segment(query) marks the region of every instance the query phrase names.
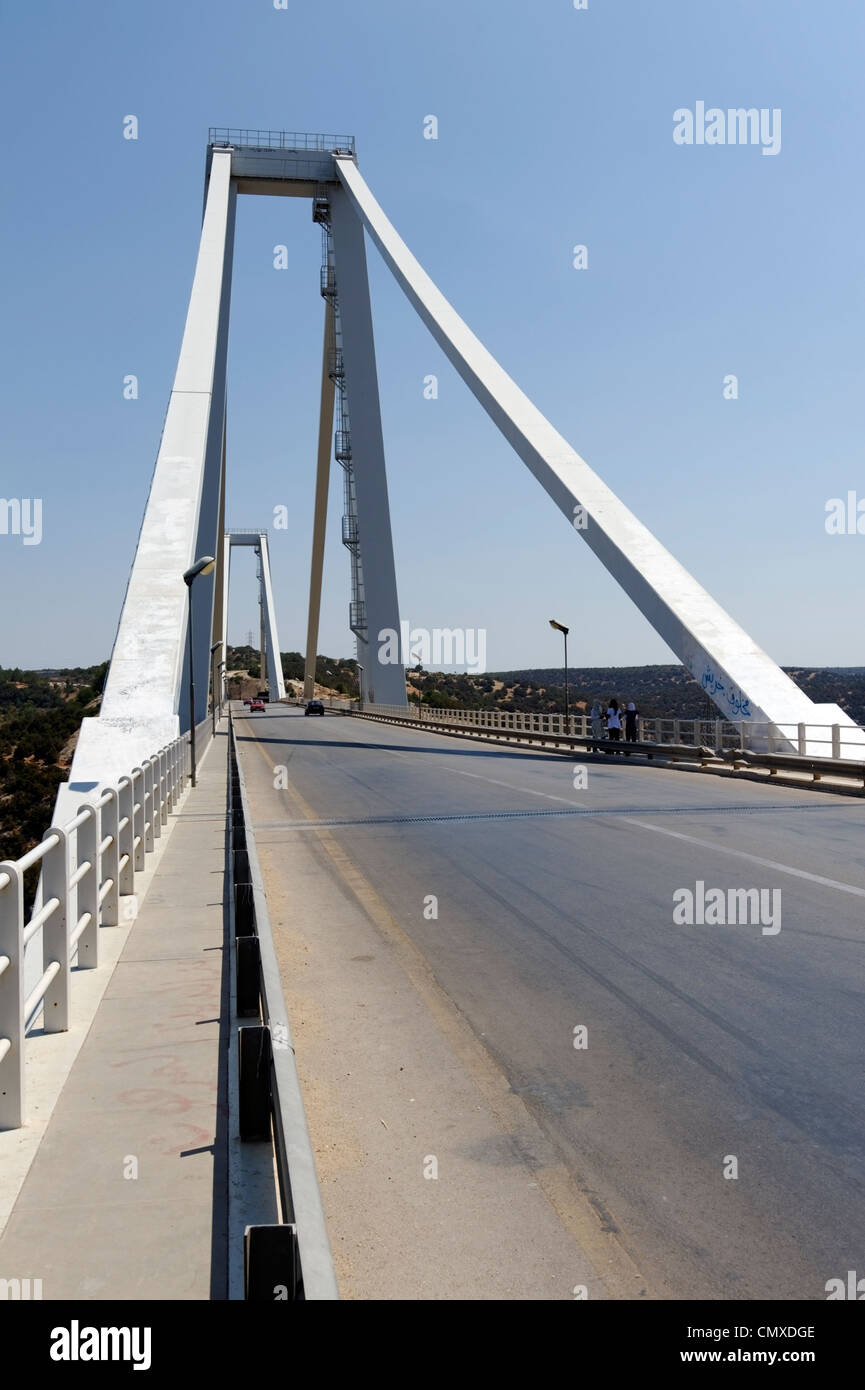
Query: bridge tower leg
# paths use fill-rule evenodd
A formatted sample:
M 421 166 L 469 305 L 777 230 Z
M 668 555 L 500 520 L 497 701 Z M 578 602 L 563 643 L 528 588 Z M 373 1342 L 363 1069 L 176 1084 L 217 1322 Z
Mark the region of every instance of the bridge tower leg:
M 372 703 L 407 705 L 404 666 L 398 646 L 400 626 L 378 386 L 363 225 L 344 190 L 335 186 L 329 194 L 346 389 L 351 424 L 352 460 L 356 498 L 357 542 L 361 559 L 365 617 L 366 640 L 358 634 L 359 659 L 364 667 L 364 697 Z
M 224 542 L 225 526 L 226 448 L 226 422 L 223 418 L 223 439 L 217 543 L 213 553 L 217 561 L 214 579 L 214 594 L 211 644 L 220 644 L 211 659 L 211 697 L 212 707 L 221 705 L 221 668 L 226 659 L 228 576 L 226 565 L 229 556 Z
M 280 647 L 277 630 L 270 561 L 268 537 L 266 532 L 262 532 L 260 538 L 261 582 L 262 652 L 263 659 L 262 678 L 267 680 L 269 699 L 274 702 L 285 698 L 285 689 L 282 668 Z
M 259 649 L 260 663 L 260 680 L 262 689 L 268 678 L 268 659 L 269 653 L 266 635 L 266 605 L 264 575 L 264 554 L 263 549 L 259 553 L 259 598 L 260 620 Z
M 319 627 L 323 564 L 332 444 L 335 388 L 330 372 L 330 365 L 335 346 L 333 305 L 331 299 L 326 299 L 322 367 L 322 377 L 311 568 L 308 624 L 305 663 L 303 698 L 308 701 L 314 697 L 315 674 Z
M 227 575 L 230 568 L 231 552 L 236 545 L 254 549 L 258 568 L 260 615 L 260 683 L 267 682 L 270 699 L 275 702 L 286 698 L 274 602 L 267 531 L 248 528 L 227 530 L 224 535 L 225 563 L 224 567 Z M 227 613 L 227 596 L 224 607 Z
M 228 611 L 230 578 L 231 544 L 230 535 L 224 530 L 220 548 L 222 559 L 222 584 L 221 625 L 220 632 L 214 636 L 214 640 L 221 639 L 221 654 L 220 659 L 226 663 L 225 672 L 227 678 L 227 661 Z
M 180 353 L 147 504 L 105 683 L 100 716 L 83 720 L 69 780 L 69 798 L 118 778 L 188 728 L 187 591 L 181 575 L 200 555 L 218 555 L 223 478 L 227 347 L 236 189 L 231 177 L 231 150 L 213 149 L 199 249 Z M 191 587 L 195 632 L 196 723 L 206 718 L 212 644 L 215 573 L 197 579 Z

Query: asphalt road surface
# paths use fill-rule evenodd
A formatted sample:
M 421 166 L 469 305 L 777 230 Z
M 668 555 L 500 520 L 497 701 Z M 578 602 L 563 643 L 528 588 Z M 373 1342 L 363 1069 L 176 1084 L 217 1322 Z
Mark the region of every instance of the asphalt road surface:
M 863 966 L 865 887 L 865 805 L 857 799 L 627 764 L 621 756 L 588 761 L 586 787 L 575 787 L 575 759 L 542 751 L 502 749 L 347 717 L 304 718 L 302 710 L 273 706 L 236 724 L 257 835 L 302 822 L 274 788 L 270 765 L 283 766 L 308 808 L 359 866 L 423 954 L 438 981 L 551 1141 L 603 1224 L 617 1231 L 654 1297 L 824 1299 L 827 1280 L 865 1271 L 865 992 Z M 699 891 L 763 888 L 766 912 L 760 922 L 691 925 L 674 919 L 677 890 Z M 423 915 L 434 894 L 438 916 Z

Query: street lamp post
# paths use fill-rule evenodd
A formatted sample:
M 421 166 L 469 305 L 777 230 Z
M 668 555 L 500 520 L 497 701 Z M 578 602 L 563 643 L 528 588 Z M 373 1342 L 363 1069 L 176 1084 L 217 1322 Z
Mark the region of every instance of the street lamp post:
M 194 580 L 200 575 L 210 573 L 215 565 L 214 557 L 205 556 L 200 558 L 182 575 L 188 591 L 189 676 L 190 698 L 190 766 L 192 787 L 196 787 L 195 720 L 194 666 L 193 615 L 191 590 Z
M 363 704 L 363 679 L 364 667 L 359 663 L 357 663 L 358 677 L 358 698 L 359 708 L 362 708 Z
M 569 731 L 569 704 L 568 671 L 567 640 L 569 631 L 568 627 L 561 624 L 553 619 L 549 620 L 551 627 L 562 632 L 564 639 L 564 673 L 565 695 L 565 723 L 566 732 Z
M 222 645 L 220 641 L 211 645 L 210 654 L 211 670 L 210 668 L 211 690 L 212 716 L 212 731 L 214 736 L 216 735 L 217 721 L 217 669 L 215 665 L 215 655 Z

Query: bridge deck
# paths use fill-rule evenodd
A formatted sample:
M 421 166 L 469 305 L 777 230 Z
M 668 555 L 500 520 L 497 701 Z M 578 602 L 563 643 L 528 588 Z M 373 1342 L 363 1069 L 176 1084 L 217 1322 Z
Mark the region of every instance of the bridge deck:
M 588 759 L 588 785 L 575 790 L 571 757 L 485 746 L 406 728 L 272 707 L 236 726 L 334 1255 L 344 1298 L 572 1298 L 574 1285 L 588 1283 L 589 1297 L 824 1299 L 826 1281 L 856 1267 L 865 1238 L 862 1056 L 865 1040 L 861 977 L 865 868 L 860 845 L 865 807 L 853 799 L 633 765 L 620 757 Z M 757 925 L 678 925 L 672 916 L 676 891 L 714 888 L 779 890 L 783 913 L 775 935 Z M 428 1157 L 438 1160 L 437 1180 L 423 1177 Z M 573 1046 L 578 1025 L 587 1027 L 587 1048 Z M 423 912 L 435 894 L 437 917 Z
M 237 720 L 238 739 L 341 1293 L 346 1298 L 569 1298 L 584 1284 L 590 1297 L 823 1299 L 825 1282 L 854 1268 L 865 1237 L 862 1088 L 862 804 L 845 798 L 588 759 L 588 786 L 576 790 L 569 757 L 456 742 L 436 734 L 277 707 Z M 198 789 L 183 804 L 151 886 L 0 1242 L 0 1279 L 42 1279 L 44 1298 L 201 1299 L 237 1296 L 238 1203 L 254 1186 L 236 1167 L 226 1122 L 228 987 L 224 957 L 225 736 L 205 756 Z M 755 925 L 677 925 L 673 894 L 702 880 L 708 888 L 781 890 L 784 918 L 776 934 Z M 574 1047 L 574 1027 L 587 1028 L 587 1048 Z

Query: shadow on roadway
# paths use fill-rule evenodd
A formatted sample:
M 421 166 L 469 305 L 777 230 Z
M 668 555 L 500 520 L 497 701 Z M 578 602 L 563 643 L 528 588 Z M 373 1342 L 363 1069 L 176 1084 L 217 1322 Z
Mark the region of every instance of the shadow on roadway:
M 482 743 L 453 737 L 451 747 L 439 747 L 322 739 L 296 738 L 242 734 L 235 729 L 237 743 L 250 742 L 297 747 L 323 748 L 341 750 L 395 751 L 430 756 L 439 756 L 498 759 L 519 754 L 521 761 L 547 762 L 569 757 L 581 764 L 591 764 L 619 768 L 665 770 L 662 764 L 655 764 L 635 753 L 633 762 L 618 755 L 568 749 L 533 750 L 523 745 L 509 747 L 504 744 L 489 746 Z M 794 802 L 761 806 L 759 802 L 732 808 L 740 811 L 785 810 L 832 811 L 853 809 L 862 810 L 862 804 L 852 800 L 849 806 L 838 802 L 815 803 Z M 800 791 L 789 786 L 788 791 Z M 646 808 L 627 808 L 631 811 Z
M 236 741 L 306 747 L 319 747 L 331 749 L 366 749 L 380 751 L 398 751 L 435 755 L 485 757 L 493 758 L 519 751 L 522 759 L 544 762 L 574 756 L 574 750 L 548 751 L 530 751 L 522 747 L 511 749 L 505 746 L 489 748 L 473 743 L 469 748 L 421 748 L 415 745 L 383 744 L 365 741 L 322 740 L 316 739 L 244 735 L 236 732 Z M 603 755 L 584 754 L 580 753 L 580 761 L 604 762 L 610 760 Z

